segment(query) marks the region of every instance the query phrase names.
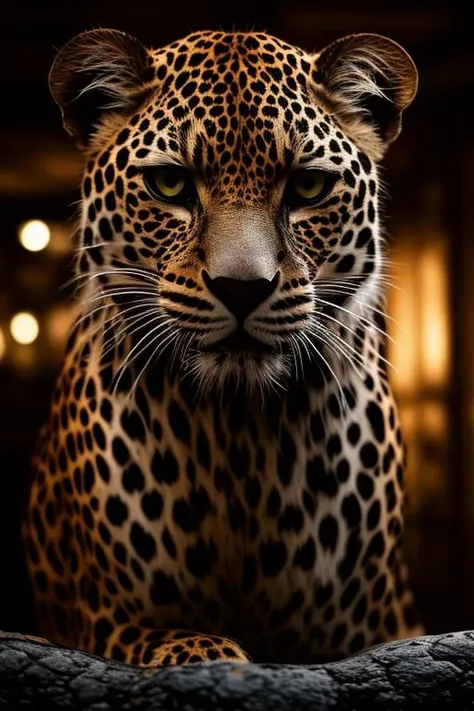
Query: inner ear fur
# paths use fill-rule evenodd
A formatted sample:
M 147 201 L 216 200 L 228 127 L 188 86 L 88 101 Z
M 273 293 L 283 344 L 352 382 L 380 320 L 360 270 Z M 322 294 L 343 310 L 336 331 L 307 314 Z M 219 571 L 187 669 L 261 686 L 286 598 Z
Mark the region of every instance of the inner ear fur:
M 56 57 L 49 74 L 49 87 L 54 99 L 61 108 L 64 128 L 73 136 L 80 147 L 86 147 L 104 113 L 112 111 L 118 113 L 131 112 L 142 100 L 153 77 L 153 71 L 151 59 L 147 49 L 135 38 L 118 30 L 100 29 L 82 33 L 71 40 L 61 49 Z
M 377 34 L 364 33 L 346 36 L 332 43 L 314 57 L 313 79 L 322 91 L 327 101 L 349 116 L 357 117 L 372 124 L 383 144 L 388 144 L 395 140 L 401 129 L 401 117 L 403 112 L 411 103 L 416 95 L 418 83 L 418 74 L 414 63 L 408 54 L 399 44 L 392 40 Z

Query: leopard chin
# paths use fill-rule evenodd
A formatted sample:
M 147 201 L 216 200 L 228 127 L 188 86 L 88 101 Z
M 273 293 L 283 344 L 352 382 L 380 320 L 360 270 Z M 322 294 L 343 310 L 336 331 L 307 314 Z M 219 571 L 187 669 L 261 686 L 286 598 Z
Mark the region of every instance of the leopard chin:
M 222 350 L 213 352 L 205 351 L 193 355 L 186 366 L 187 374 L 191 376 L 200 396 L 215 392 L 223 392 L 224 389 L 237 391 L 244 390 L 248 395 L 259 394 L 263 398 L 269 393 L 283 391 L 291 373 L 291 362 L 289 357 L 280 353 L 243 350 L 239 352 Z

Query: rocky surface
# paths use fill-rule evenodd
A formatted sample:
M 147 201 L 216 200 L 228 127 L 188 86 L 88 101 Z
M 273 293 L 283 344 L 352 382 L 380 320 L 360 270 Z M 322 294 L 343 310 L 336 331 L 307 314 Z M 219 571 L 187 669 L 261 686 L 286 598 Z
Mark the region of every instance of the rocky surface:
M 379 646 L 343 661 L 317 666 L 293 666 L 215 662 L 163 669 L 134 667 L 68 648 L 60 647 L 32 638 L 0 632 L 0 708 L 53 710 L 86 709 L 93 711 L 125 710 L 162 711 L 228 711 L 300 711 L 379 709 L 474 709 L 474 631 L 436 636 L 428 636 Z

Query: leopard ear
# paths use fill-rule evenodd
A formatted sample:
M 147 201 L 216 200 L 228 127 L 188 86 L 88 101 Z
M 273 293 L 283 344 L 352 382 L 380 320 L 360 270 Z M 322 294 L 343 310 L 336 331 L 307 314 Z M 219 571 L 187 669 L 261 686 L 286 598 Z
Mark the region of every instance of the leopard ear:
M 60 50 L 52 66 L 49 76 L 49 87 L 54 99 L 61 108 L 64 128 L 73 136 L 80 147 L 85 148 L 104 113 L 109 112 L 125 113 L 133 110 L 140 102 L 147 90 L 147 84 L 153 77 L 151 57 L 146 48 L 136 39 L 124 33 L 115 30 L 99 29 L 82 33 L 71 40 Z
M 401 129 L 401 117 L 403 110 L 409 106 L 416 94 L 418 82 L 418 73 L 413 61 L 404 49 L 394 41 L 380 35 L 364 33 L 346 36 L 332 43 L 314 57 L 313 79 L 322 88 L 327 100 L 344 113 L 357 117 L 372 124 L 383 144 L 389 144 L 397 137 Z

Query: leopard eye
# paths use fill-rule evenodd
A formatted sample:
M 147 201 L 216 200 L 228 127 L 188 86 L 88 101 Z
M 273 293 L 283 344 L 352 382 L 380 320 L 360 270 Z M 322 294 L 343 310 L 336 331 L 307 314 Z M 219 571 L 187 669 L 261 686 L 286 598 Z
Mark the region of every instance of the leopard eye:
M 337 174 L 317 169 L 305 169 L 295 172 L 288 182 L 285 193 L 284 201 L 288 206 L 293 207 L 308 205 L 315 205 L 323 201 L 330 193 L 339 177 Z
M 193 179 L 191 173 L 187 170 L 178 166 L 155 166 L 145 168 L 143 171 L 145 186 L 152 197 L 163 201 L 182 205 L 191 202 L 196 199 L 196 191 Z

